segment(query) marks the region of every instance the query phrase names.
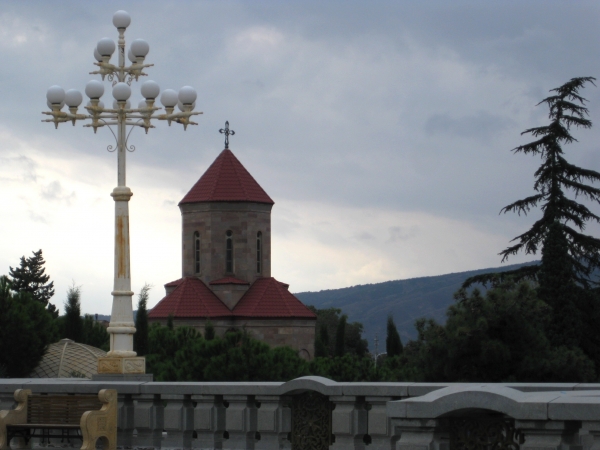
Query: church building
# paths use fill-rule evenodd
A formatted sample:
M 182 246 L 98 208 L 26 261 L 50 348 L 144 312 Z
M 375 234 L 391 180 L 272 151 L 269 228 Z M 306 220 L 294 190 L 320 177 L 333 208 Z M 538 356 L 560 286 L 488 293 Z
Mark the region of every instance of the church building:
M 306 360 L 314 357 L 316 315 L 289 291 L 288 285 L 271 277 L 271 212 L 274 202 L 228 148 L 227 140 L 226 147 L 180 202 L 179 206 L 182 216 L 182 278 L 165 284 L 166 295 L 148 314 L 149 322 L 165 324 L 172 314 L 174 326 L 189 325 L 203 333 L 206 322 L 210 320 L 218 337 L 231 330 L 246 330 L 251 336 L 272 346 L 291 346 Z

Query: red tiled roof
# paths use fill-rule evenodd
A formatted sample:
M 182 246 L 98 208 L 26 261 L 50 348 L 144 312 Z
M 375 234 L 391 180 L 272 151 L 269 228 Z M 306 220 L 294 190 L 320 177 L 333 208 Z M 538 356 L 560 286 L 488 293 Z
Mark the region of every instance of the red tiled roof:
M 173 287 L 177 286 L 182 283 L 184 279 L 182 278 L 175 280 L 164 285 L 164 287 Z
M 267 277 L 265 278 L 259 278 L 254 282 L 235 307 L 233 311 L 234 316 L 239 317 L 250 317 L 273 318 L 279 317 L 292 318 L 301 318 L 316 319 L 316 315 L 291 293 L 287 290 L 287 285 L 279 282 L 274 277 Z
M 216 285 L 231 284 L 244 285 L 248 285 L 251 283 L 232 277 L 226 277 L 220 279 L 209 282 L 210 285 Z
M 200 280 L 194 277 L 185 277 L 171 293 L 163 298 L 148 314 L 149 319 L 167 318 L 171 314 L 177 318 L 223 317 L 231 317 L 232 313 L 210 289 Z
M 201 202 L 226 202 L 241 201 L 274 204 L 274 202 L 233 154 L 229 149 L 224 149 L 202 176 L 180 202 L 179 204 Z

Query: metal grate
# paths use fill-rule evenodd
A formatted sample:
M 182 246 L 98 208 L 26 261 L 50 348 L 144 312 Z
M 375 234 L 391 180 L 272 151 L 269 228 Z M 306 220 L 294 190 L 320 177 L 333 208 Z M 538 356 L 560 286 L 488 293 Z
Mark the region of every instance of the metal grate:
M 501 416 L 481 416 L 479 417 L 468 417 L 454 418 L 450 419 L 450 450 L 520 450 L 520 445 L 524 443 L 524 437 L 520 430 L 515 428 L 514 420 Z
M 307 392 L 293 397 L 292 408 L 292 431 L 291 436 L 292 450 L 327 450 L 331 444 L 332 428 L 332 411 L 331 404 L 327 396 L 314 392 Z
M 27 420 L 28 424 L 66 424 L 79 425 L 82 416 L 84 412 L 92 410 L 98 410 L 103 406 L 97 397 L 91 396 L 58 396 L 30 395 L 28 399 Z

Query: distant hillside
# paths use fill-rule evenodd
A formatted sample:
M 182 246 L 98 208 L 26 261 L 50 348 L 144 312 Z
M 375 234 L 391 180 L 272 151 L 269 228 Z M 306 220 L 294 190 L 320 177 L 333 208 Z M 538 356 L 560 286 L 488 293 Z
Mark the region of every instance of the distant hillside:
M 511 270 L 538 262 L 513 265 L 435 276 L 391 281 L 316 292 L 304 292 L 295 294 L 305 305 L 313 305 L 319 309 L 333 307 L 340 308 L 347 315 L 350 322 L 358 321 L 364 324 L 364 336 L 369 342 L 369 347 L 373 349 L 373 338 L 377 332 L 379 340 L 379 351 L 385 350 L 386 322 L 388 314 L 393 314 L 396 325 L 404 343 L 416 337 L 415 320 L 421 317 L 430 317 L 441 323 L 445 323 L 445 311 L 454 302 L 453 294 L 468 277 L 479 274 Z

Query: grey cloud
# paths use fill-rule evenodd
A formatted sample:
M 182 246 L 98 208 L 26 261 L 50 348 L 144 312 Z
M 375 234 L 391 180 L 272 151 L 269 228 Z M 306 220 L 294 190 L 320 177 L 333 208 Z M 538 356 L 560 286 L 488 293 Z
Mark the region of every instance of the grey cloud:
M 32 221 L 40 223 L 47 224 L 49 223 L 44 216 L 35 212 L 31 211 L 29 211 L 29 217 Z
M 376 237 L 372 234 L 368 232 L 364 231 L 354 236 L 355 239 L 362 241 L 372 241 L 376 239 Z
M 17 166 L 21 169 L 22 173 L 22 179 L 25 181 L 37 182 L 37 176 L 36 169 L 38 165 L 34 160 L 24 155 L 17 155 L 19 156 L 7 157 L 0 157 L 0 166 L 4 167 L 11 166 Z
M 408 227 L 395 226 L 389 228 L 389 237 L 387 241 L 389 243 L 393 243 L 405 241 L 417 236 L 419 232 L 419 227 L 415 226 Z
M 64 202 L 70 206 L 72 201 L 76 198 L 76 194 L 73 190 L 71 193 L 67 193 L 64 189 L 59 181 L 55 180 L 46 186 L 41 189 L 40 195 L 46 200 L 51 201 Z
M 468 116 L 464 116 L 456 118 L 452 117 L 449 113 L 437 114 L 432 115 L 427 120 L 424 127 L 426 133 L 434 135 L 439 134 L 446 134 L 469 138 L 486 139 L 498 134 L 513 125 L 513 121 L 504 117 L 492 114 L 485 111 L 479 111 L 478 113 Z

